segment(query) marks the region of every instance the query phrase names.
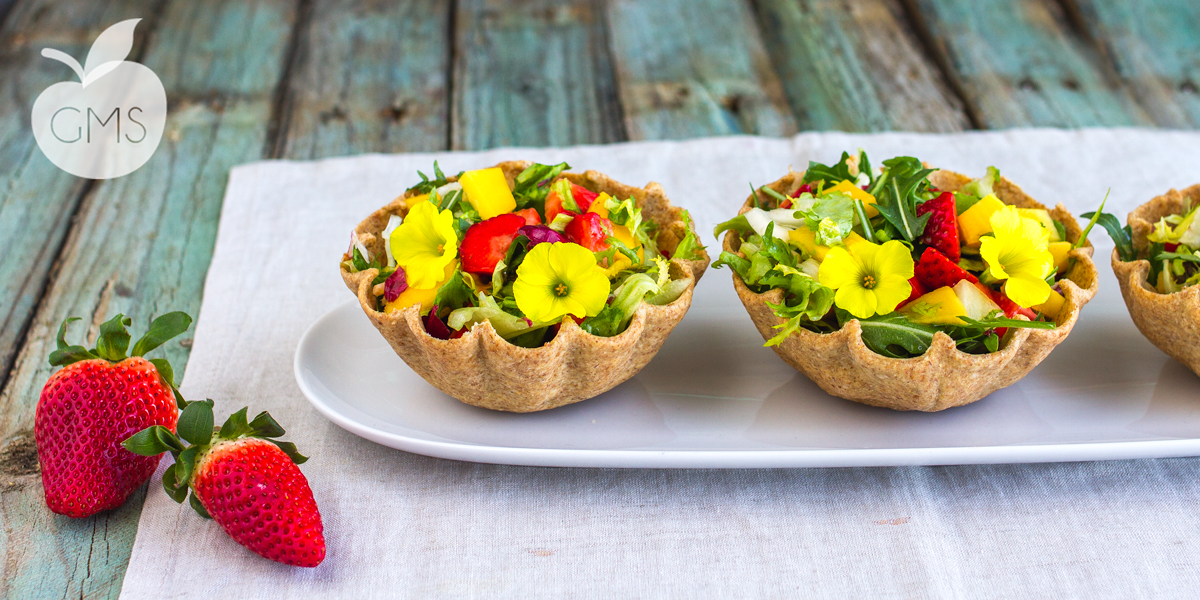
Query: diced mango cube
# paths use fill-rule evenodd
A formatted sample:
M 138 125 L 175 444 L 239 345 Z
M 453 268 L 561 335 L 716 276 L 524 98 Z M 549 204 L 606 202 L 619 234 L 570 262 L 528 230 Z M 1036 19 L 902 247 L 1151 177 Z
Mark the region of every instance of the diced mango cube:
M 511 212 L 516 208 L 516 203 L 502 170 L 497 167 L 464 172 L 459 180 L 462 186 L 467 200 L 479 213 L 482 219 L 487 219 Z
M 606 206 L 606 201 L 611 198 L 607 193 L 600 193 L 598 197 L 591 203 L 587 212 L 598 214 L 606 219 L 609 218 L 609 212 Z
M 992 231 L 990 219 L 993 214 L 1006 205 L 994 195 L 990 193 L 958 216 L 958 222 L 962 236 L 962 241 L 965 246 L 972 247 L 978 247 L 982 236 Z
M 959 325 L 964 323 L 959 317 L 966 316 L 967 312 L 954 290 L 948 286 L 944 286 L 921 296 L 900 308 L 899 312 L 905 315 L 911 321 L 922 324 Z
M 1062 239 L 1054 222 L 1048 211 L 1044 209 L 1017 208 L 1018 214 L 1025 218 L 1029 218 L 1038 221 L 1049 233 L 1049 241 L 1054 242 L 1061 241 Z
M 424 289 L 409 287 L 394 300 L 385 304 L 384 313 L 392 313 L 414 305 L 419 305 L 420 314 L 426 315 L 432 307 L 437 293 L 445 281 L 454 274 L 458 267 L 458 260 L 453 260 L 446 266 L 443 279 L 430 288 Z
M 788 232 L 789 242 L 804 251 L 806 255 L 811 257 L 821 263 L 831 247 L 816 244 L 816 233 L 806 227 L 802 226 Z M 844 243 L 848 248 L 857 243 L 867 241 L 856 232 L 852 232 L 844 239 Z
M 868 218 L 872 218 L 879 214 L 875 206 L 877 202 L 876 198 L 872 195 L 859 187 L 853 182 L 849 180 L 843 180 L 835 185 L 822 191 L 822 193 L 835 192 L 841 192 L 854 198 L 862 201 L 864 205 L 864 210 Z
M 1034 307 L 1033 308 L 1052 319 L 1056 319 L 1061 311 L 1065 303 L 1065 299 L 1062 295 L 1051 289 L 1049 298 L 1043 303 Z
M 411 211 L 413 207 L 421 202 L 428 200 L 430 194 L 421 194 L 404 200 L 404 204 L 407 209 Z
M 640 260 L 644 260 L 644 250 L 640 241 L 633 236 L 631 231 L 625 226 L 612 224 L 613 236 L 631 250 L 636 249 Z
M 1072 248 L 1072 243 L 1065 241 L 1053 241 L 1048 244 L 1049 251 L 1053 257 L 1057 272 L 1062 272 L 1068 267 L 1069 261 L 1068 253 Z

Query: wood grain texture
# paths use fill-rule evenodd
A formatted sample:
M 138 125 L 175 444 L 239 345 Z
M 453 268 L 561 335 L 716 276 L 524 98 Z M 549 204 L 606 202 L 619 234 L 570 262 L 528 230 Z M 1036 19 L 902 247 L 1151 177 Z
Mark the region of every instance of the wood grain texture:
M 450 3 L 436 0 L 334 0 L 315 3 L 299 45 L 295 68 L 289 80 L 285 112 L 286 133 L 278 156 L 301 159 L 370 152 L 432 151 L 445 149 L 448 143 L 449 67 L 452 49 L 449 37 Z
M 1124 88 L 1102 72 L 1099 59 L 1087 44 L 1068 30 L 1058 4 L 1041 0 L 904 0 L 909 14 L 921 31 L 923 40 L 935 53 L 945 72 L 960 91 L 975 122 L 985 128 L 1028 126 L 1056 126 L 1060 127 L 1148 125 L 1152 122 Z
M 281 78 L 297 6 L 290 0 L 204 2 L 173 0 L 166 8 L 142 61 L 159 75 L 168 91 L 170 114 L 161 146 L 148 164 L 128 176 L 98 183 L 84 200 L 12 374 L 0 397 L 0 433 L 14 444 L 27 444 L 40 388 L 52 370 L 45 362 L 59 322 L 69 316 L 81 316 L 92 325 L 89 339 L 94 339 L 96 324 L 119 312 L 132 316 L 135 330 L 143 331 L 153 316 L 175 309 L 197 314 L 214 242 L 223 193 L 230 166 L 261 157 L 266 140 L 276 82 Z M 45 507 L 40 482 L 35 475 L 24 475 L 2 489 L 4 571 L 0 586 L 6 598 L 116 597 L 126 568 L 143 497 L 140 492 L 119 510 L 76 521 L 50 513 Z M 181 378 L 191 338 L 168 343 L 156 355 L 170 358 Z
M 30 124 L 30 111 L 37 94 L 54 83 L 76 79 L 73 73 L 62 63 L 40 56 L 42 48 L 56 48 L 83 60 L 94 38 L 108 25 L 127 18 L 153 16 L 156 0 L 113 0 L 105 2 L 54 3 L 38 0 L 13 7 L 0 34 L 0 96 L 8 100 L 0 105 L 0 248 L 4 249 L 0 267 L 0 386 L 6 378 L 55 259 L 67 235 L 70 221 L 87 182 L 56 168 L 37 147 Z M 138 47 L 144 40 L 146 26 L 139 26 Z
M 1063 0 L 1069 12 L 1112 65 L 1121 81 L 1129 88 L 1155 124 L 1162 126 L 1192 128 L 1200 126 L 1200 3 L 1195 0 L 1157 0 L 1150 2 L 1135 0 Z
M 764 40 L 801 129 L 814 130 L 870 131 L 893 130 L 930 131 L 960 131 L 971 126 L 958 98 L 945 83 L 938 68 L 920 52 L 920 43 L 905 24 L 904 12 L 896 0 L 863 0 L 855 3 L 838 0 L 756 0 L 758 21 Z
M 624 139 L 607 46 L 603 14 L 596 0 L 513 0 L 462 0 L 457 3 L 454 24 L 453 104 L 450 135 L 453 149 L 480 149 L 511 145 L 540 146 L 614 142 Z
M 762 43 L 749 5 L 725 0 L 611 0 L 608 11 L 613 59 L 616 70 L 627 131 L 631 139 L 679 139 L 712 135 L 747 134 L 786 136 L 798 131 L 781 86 Z

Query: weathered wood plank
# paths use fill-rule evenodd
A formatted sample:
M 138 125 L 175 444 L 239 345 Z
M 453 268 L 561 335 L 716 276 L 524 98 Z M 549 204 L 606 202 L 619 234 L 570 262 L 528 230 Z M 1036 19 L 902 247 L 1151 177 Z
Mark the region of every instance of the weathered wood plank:
M 596 0 L 514 0 L 460 0 L 454 22 L 455 52 L 451 130 L 453 149 L 478 149 L 509 145 L 563 145 L 613 142 L 625 139 L 608 50 L 603 13 Z
M 627 131 L 631 139 L 675 139 L 728 134 L 753 134 L 784 136 L 798 131 L 782 88 L 761 41 L 752 12 L 746 3 L 723 0 L 612 0 L 608 10 L 612 48 Z
M 450 37 L 450 3 L 436 0 L 334 0 L 315 4 L 299 45 L 295 68 L 289 80 L 285 109 L 287 131 L 277 155 L 299 159 L 369 152 L 429 151 L 445 149 L 448 142 L 449 66 L 452 50 Z
M 0 105 L 0 248 L 4 248 L 4 258 L 0 263 L 0 386 L 9 373 L 15 354 L 44 287 L 53 262 L 63 242 L 86 181 L 58 169 L 37 148 L 29 122 L 31 106 L 39 93 L 52 84 L 76 78 L 64 64 L 40 56 L 42 48 L 52 47 L 82 59 L 94 38 L 108 25 L 128 18 L 153 16 L 156 0 L 114 0 L 105 2 L 54 3 L 46 1 L 25 2 L 13 8 L 0 32 L 0 96 L 9 100 Z M 148 24 L 139 25 L 137 48 L 142 44 Z
M 1063 0 L 1068 11 L 1098 48 L 1111 62 L 1121 80 L 1131 91 L 1157 125 L 1169 127 L 1200 127 L 1200 4 L 1194 0 L 1157 0 L 1150 2 L 1131 0 Z
M 756 0 L 758 21 L 765 42 L 801 129 L 811 130 L 873 131 L 888 130 L 935 131 L 959 131 L 971 126 L 960 101 L 944 82 L 938 68 L 922 55 L 916 37 L 906 26 L 902 9 L 896 0 L 866 0 L 850 3 L 839 0 Z
M 1096 54 L 1066 27 L 1058 4 L 1041 0 L 903 0 L 911 18 L 918 25 L 925 43 L 937 53 L 938 60 L 960 91 L 975 122 L 985 128 L 1025 126 L 1111 126 L 1152 124 L 1149 118 L 1122 86 L 1103 72 Z
M 51 371 L 45 361 L 57 325 L 67 316 L 81 316 L 94 324 L 119 312 L 130 315 L 141 330 L 153 316 L 171 310 L 198 311 L 215 237 L 220 206 L 230 166 L 262 156 L 272 111 L 275 86 L 283 73 L 296 7 L 294 0 L 204 2 L 172 0 L 164 12 L 142 62 L 159 74 L 170 96 L 170 115 L 162 144 L 149 164 L 127 176 L 98 183 L 84 200 L 49 287 L 41 303 L 13 373 L 0 396 L 0 433 L 7 439 L 28 439 L 39 389 Z M 142 498 L 140 494 L 118 510 L 89 519 L 73 520 L 51 514 L 45 507 L 37 476 L 26 476 L 0 490 L 5 556 L 0 591 L 10 598 L 116 597 L 126 568 Z M 184 340 L 163 347 L 181 376 L 191 342 Z

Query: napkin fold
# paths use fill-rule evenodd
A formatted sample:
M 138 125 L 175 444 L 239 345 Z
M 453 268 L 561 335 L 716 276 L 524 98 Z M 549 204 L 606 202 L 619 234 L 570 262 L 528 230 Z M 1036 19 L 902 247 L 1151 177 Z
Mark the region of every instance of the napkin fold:
M 596 169 L 635 186 L 658 180 L 674 203 L 690 209 L 710 250 L 712 226 L 735 213 L 753 185 L 766 183 L 813 160 L 829 163 L 843 151 L 863 147 L 875 158 L 906 154 L 961 173 L 980 174 L 992 164 L 1046 205 L 1062 202 L 1075 214 L 1095 208 L 1111 186 L 1108 211 L 1121 216 L 1153 195 L 1200 181 L 1200 133 L 1128 129 L 1056 130 L 1035 129 L 936 135 L 809 133 L 786 139 L 739 137 L 558 148 L 361 156 L 309 162 L 265 161 L 236 167 L 229 178 L 218 237 L 182 391 L 189 397 L 214 397 L 219 415 L 244 407 L 272 412 L 311 460 L 303 466 L 324 517 L 329 556 L 317 569 L 290 568 L 260 558 L 231 541 L 217 526 L 170 500 L 152 480 L 121 594 L 127 600 L 176 598 L 609 597 L 1012 597 L 1050 594 L 1067 597 L 1184 596 L 1200 587 L 1195 499 L 1200 495 L 1200 459 L 1172 459 L 1090 463 L 800 470 L 646 470 L 533 468 L 464 463 L 417 456 L 376 445 L 337 428 L 311 408 L 293 380 L 293 357 L 299 338 L 314 320 L 350 298 L 335 268 L 354 224 L 410 186 L 418 169 L 428 172 L 435 159 L 447 173 L 513 159 L 571 163 L 577 170 Z

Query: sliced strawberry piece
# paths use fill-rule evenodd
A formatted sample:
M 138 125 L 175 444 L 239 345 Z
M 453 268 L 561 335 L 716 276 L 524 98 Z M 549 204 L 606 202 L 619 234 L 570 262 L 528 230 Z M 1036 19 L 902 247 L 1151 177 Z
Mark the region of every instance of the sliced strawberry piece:
M 933 199 L 925 202 L 918 206 L 916 211 L 918 215 L 931 214 L 919 241 L 923 244 L 937 249 L 951 260 L 957 262 L 961 257 L 959 235 L 956 213 L 956 204 L 952 193 L 946 192 Z
M 576 243 L 594 252 L 605 250 L 611 247 L 604 241 L 613 234 L 612 223 L 607 219 L 595 213 L 586 213 L 575 217 L 568 225 L 563 232 L 569 241 Z
M 541 225 L 542 223 L 540 216 L 535 208 L 527 208 L 520 210 L 514 211 L 513 214 L 523 217 L 526 225 Z
M 912 291 L 909 297 L 898 306 L 902 307 L 912 301 L 929 292 L 930 290 L 923 286 L 916 276 L 909 279 L 910 286 L 912 287 Z
M 572 195 L 582 212 L 587 212 L 592 204 L 599 195 L 599 194 L 581 186 L 572 184 Z
M 589 190 L 576 184 L 572 184 L 572 196 L 579 208 L 581 213 L 586 212 L 590 207 L 593 201 L 598 197 L 598 193 Z M 574 211 L 565 211 L 563 208 L 562 199 L 555 191 L 551 191 L 546 198 L 545 206 L 546 222 L 548 223 L 552 222 L 557 214 L 564 212 L 575 215 Z
M 500 215 L 472 225 L 466 232 L 459 250 L 463 270 L 470 273 L 491 274 L 494 270 L 497 263 L 504 258 L 513 240 L 517 235 L 518 229 L 526 224 L 526 219 L 520 215 L 510 213 Z
M 933 247 L 928 247 L 921 256 L 920 260 L 915 267 L 915 275 L 922 285 L 931 290 L 935 290 L 941 287 L 952 286 L 964 279 L 976 284 L 979 280 Z

